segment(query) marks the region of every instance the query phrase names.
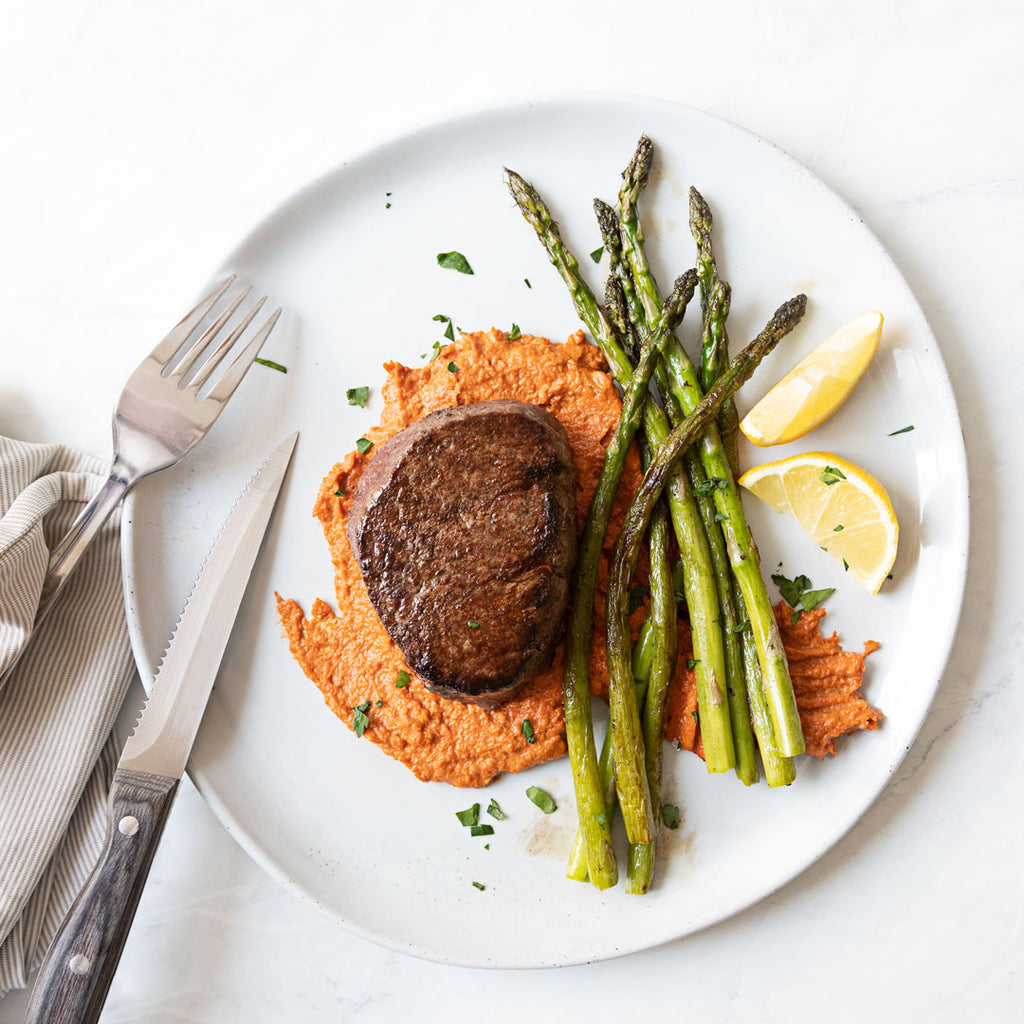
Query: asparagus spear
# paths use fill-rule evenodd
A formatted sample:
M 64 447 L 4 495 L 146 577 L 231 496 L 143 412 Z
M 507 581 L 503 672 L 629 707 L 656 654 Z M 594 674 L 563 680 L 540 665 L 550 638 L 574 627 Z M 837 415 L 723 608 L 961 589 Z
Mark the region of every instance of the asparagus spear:
M 578 681 L 571 679 L 568 669 L 571 653 L 573 662 L 578 659 L 580 638 L 585 636 L 588 653 L 592 628 L 592 594 L 602 542 L 610 518 L 611 508 L 627 451 L 639 426 L 642 410 L 649 396 L 650 379 L 666 339 L 679 321 L 696 286 L 696 275 L 691 269 L 678 278 L 661 315 L 656 320 L 652 331 L 644 340 L 640 358 L 623 396 L 623 410 L 614 435 L 606 451 L 605 462 L 584 531 L 577 562 L 577 579 L 586 582 L 581 590 L 590 595 L 586 608 L 581 608 L 575 592 L 570 610 L 566 647 L 566 716 L 568 737 L 569 693 L 573 692 L 574 712 L 579 701 Z M 629 828 L 645 842 L 649 841 L 651 822 L 638 822 L 635 817 L 635 805 L 622 801 L 622 792 L 633 793 L 638 786 L 646 786 L 642 749 L 638 748 L 632 761 L 616 756 L 617 785 L 622 812 Z M 596 830 L 590 828 L 582 810 L 580 816 L 585 833 L 591 878 L 598 885 L 593 856 L 597 841 Z M 589 793 L 577 791 L 577 806 L 591 809 L 598 805 L 600 790 L 591 784 Z M 631 684 L 628 699 L 633 717 L 638 715 Z M 614 717 L 616 696 L 609 695 Z M 570 742 L 570 760 L 574 749 Z M 586 690 L 589 706 L 589 685 Z M 603 828 L 607 828 L 606 814 Z
M 655 642 L 654 618 L 650 611 L 642 626 L 636 643 L 633 647 L 631 661 L 632 672 L 636 685 L 637 707 L 645 707 L 648 683 L 651 676 Z M 612 737 L 610 728 L 606 730 L 599 757 L 599 772 L 607 810 L 607 819 L 610 827 L 614 821 L 617 805 L 611 743 Z M 589 881 L 583 830 L 578 826 L 566 876 L 577 881 Z M 651 608 L 656 607 L 655 587 L 652 586 Z M 661 538 L 648 538 L 651 544 L 661 544 Z M 677 630 L 673 622 L 673 634 L 677 636 Z
M 705 486 L 706 477 L 698 459 L 688 452 L 683 461 L 686 476 L 674 485 L 684 498 L 673 507 L 673 526 L 683 558 L 683 584 L 693 644 L 698 707 L 707 768 L 711 772 L 723 772 L 738 764 L 728 695 L 737 690 L 729 676 L 727 652 L 730 641 L 738 650 L 737 639 L 722 630 L 721 580 L 728 578 L 729 567 L 720 530 L 714 520 L 715 513 Z M 599 199 L 594 204 L 605 247 L 626 314 L 639 331 L 646 331 L 647 315 L 636 292 L 630 268 L 623 260 L 619 219 L 614 210 Z M 663 362 L 655 370 L 655 379 L 673 427 L 684 417 L 671 392 Z M 753 756 L 752 739 L 748 741 L 742 773 L 748 777 Z M 673 337 L 667 344 L 678 344 Z
M 730 286 L 719 277 L 712 241 L 712 217 L 709 205 L 695 187 L 690 189 L 690 227 L 697 246 L 696 268 L 700 279 L 703 320 L 701 383 L 704 388 L 715 380 L 728 361 L 728 337 L 726 326 L 731 297 Z M 796 777 L 795 759 L 783 756 L 779 750 L 761 678 L 753 634 L 746 617 L 744 603 L 736 579 L 731 579 L 732 603 L 737 612 L 737 621 L 744 624 L 740 638 L 746 679 L 746 706 L 737 712 L 747 714 L 755 732 L 769 786 L 789 785 Z M 733 477 L 739 476 L 738 445 L 738 417 L 735 400 L 724 404 L 719 414 L 719 427 Z M 740 752 L 742 742 L 738 741 L 737 771 L 745 758 Z
M 758 782 L 758 771 L 747 701 L 743 658 L 739 633 L 741 627 L 731 586 L 731 571 L 722 533 L 717 524 L 716 513 L 700 458 L 689 449 L 682 460 L 694 497 L 694 510 L 700 517 L 704 535 L 694 531 L 679 541 L 697 539 L 695 578 L 684 574 L 684 583 L 689 583 L 688 597 L 692 597 L 695 586 L 702 588 L 697 607 L 714 606 L 715 617 L 697 616 L 692 619 L 695 673 L 701 731 L 714 737 L 724 732 L 727 713 L 737 775 L 747 786 Z M 631 271 L 622 257 L 621 230 L 618 215 L 607 204 L 595 199 L 595 207 L 605 246 L 632 319 L 641 324 L 646 322 L 646 313 L 635 289 Z M 655 379 L 674 427 L 684 416 L 672 393 L 665 365 L 661 365 Z M 646 179 L 646 173 L 636 178 L 636 189 L 629 198 L 633 208 Z M 720 688 L 709 688 L 709 679 L 724 679 L 727 697 L 723 699 Z M 702 302 L 705 335 L 708 321 L 706 303 Z M 710 771 L 723 770 L 729 765 L 707 764 Z M 705 631 L 713 630 L 710 644 Z M 714 587 L 714 602 L 707 592 Z M 672 339 L 668 346 L 679 343 Z
M 763 682 L 780 750 L 787 757 L 804 752 L 804 741 L 785 652 L 761 572 L 758 553 L 750 533 L 740 499 L 716 424 L 710 423 L 700 440 L 699 453 L 709 479 L 715 481 L 714 499 L 730 562 L 742 593 L 757 647 Z M 649 320 L 658 315 L 661 299 L 643 250 L 643 233 L 637 214 L 636 201 L 649 172 L 653 158 L 653 145 L 648 138 L 642 137 L 633 159 L 625 172 L 620 197 L 623 249 L 630 266 L 636 288 Z M 692 416 L 702 393 L 694 366 L 680 346 L 669 344 L 664 351 L 672 392 L 684 413 Z
M 640 359 L 623 397 L 623 409 L 617 429 L 607 449 L 602 471 L 582 534 L 575 569 L 567 629 L 565 658 L 564 697 L 567 742 L 576 791 L 578 815 L 584 835 L 590 879 L 601 889 L 617 882 L 617 869 L 611 844 L 607 810 L 602 794 L 592 722 L 588 670 L 593 623 L 593 600 L 601 551 L 621 473 L 648 395 L 650 377 L 666 337 L 679 321 L 696 286 L 696 275 L 691 271 L 679 278 L 653 332 L 645 339 Z
M 654 647 L 645 700 L 641 701 L 645 767 L 654 817 L 654 832 L 649 843 L 632 844 L 629 851 L 626 892 L 640 895 L 648 891 L 652 879 L 658 824 L 657 810 L 660 805 L 664 724 L 668 688 L 675 671 L 678 639 L 677 612 L 668 547 L 668 519 L 664 502 L 659 502 L 654 511 L 649 530 L 650 566 L 650 609 L 648 621 L 653 621 Z
M 712 424 L 721 402 L 731 396 L 751 374 L 759 361 L 793 328 L 802 315 L 807 301 L 802 295 L 784 304 L 757 338 L 744 349 L 701 402 L 654 453 L 620 533 L 610 576 L 607 623 L 607 652 L 613 753 L 619 802 L 630 843 L 652 842 L 653 816 L 648 779 L 641 765 L 643 746 L 630 669 L 630 642 L 628 622 L 628 589 L 644 533 L 667 478 L 679 456 Z

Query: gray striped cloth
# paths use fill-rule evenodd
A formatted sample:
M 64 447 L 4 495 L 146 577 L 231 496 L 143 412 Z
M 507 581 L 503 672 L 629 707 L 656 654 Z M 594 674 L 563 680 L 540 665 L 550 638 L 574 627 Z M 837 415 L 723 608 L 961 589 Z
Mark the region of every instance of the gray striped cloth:
M 123 607 L 118 538 L 119 516 L 115 515 L 89 550 L 0 694 L 0 995 L 13 988 L 25 987 L 97 858 L 103 842 L 106 798 L 118 754 L 110 732 L 134 670 Z M 101 461 L 57 445 L 30 444 L 0 437 L 0 673 L 29 638 L 50 552 L 106 477 L 108 466 Z

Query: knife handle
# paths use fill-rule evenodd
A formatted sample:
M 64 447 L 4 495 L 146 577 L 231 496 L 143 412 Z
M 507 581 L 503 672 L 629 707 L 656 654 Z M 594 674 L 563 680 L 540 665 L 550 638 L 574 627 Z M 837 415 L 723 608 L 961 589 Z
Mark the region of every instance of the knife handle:
M 100 859 L 62 924 L 44 960 L 30 1000 L 25 1024 L 91 1024 L 98 1021 L 180 780 L 132 770 L 117 769 L 111 788 L 106 840 Z

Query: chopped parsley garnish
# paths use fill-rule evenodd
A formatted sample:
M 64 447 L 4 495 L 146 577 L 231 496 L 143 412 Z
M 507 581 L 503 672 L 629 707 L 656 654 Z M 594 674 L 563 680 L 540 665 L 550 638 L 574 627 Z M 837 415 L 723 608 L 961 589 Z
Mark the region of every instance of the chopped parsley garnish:
M 464 827 L 469 827 L 476 826 L 479 821 L 480 803 L 474 803 L 471 807 L 464 810 L 455 812 L 457 818 Z
M 912 431 L 915 429 L 914 425 L 909 425 L 902 428 L 892 432 L 886 436 L 894 436 Z
M 599 826 L 603 828 L 606 822 L 606 814 L 603 812 L 599 812 L 596 819 Z
M 347 389 L 346 396 L 349 405 L 360 407 L 365 407 L 367 403 L 369 395 L 369 386 L 364 386 L 355 388 Z
M 714 517 L 714 522 L 721 522 L 729 520 L 729 516 L 724 513 L 716 511 Z
M 680 823 L 680 811 L 678 806 L 668 803 L 661 805 L 661 816 L 663 824 L 671 830 L 677 829 Z
M 398 670 L 397 677 L 394 686 L 396 688 L 407 688 L 411 681 L 411 677 L 409 673 L 404 670 Z
M 699 496 L 709 496 L 716 490 L 724 490 L 728 488 L 729 484 L 727 479 L 715 477 L 711 477 L 706 480 L 699 483 L 694 487 L 694 492 Z
M 779 588 L 781 596 L 794 609 L 790 620 L 794 625 L 800 618 L 801 610 L 809 611 L 819 606 L 833 593 L 835 588 L 828 588 L 813 590 L 810 579 L 805 575 L 799 575 L 791 580 L 780 574 L 772 574 L 772 580 Z
M 436 314 L 431 318 L 435 321 L 446 323 L 446 328 L 444 332 L 444 337 L 450 341 L 454 341 L 454 333 L 453 322 L 451 318 L 443 314 Z M 435 343 L 435 349 L 440 349 L 440 343 Z
M 806 591 L 802 596 L 801 600 L 804 610 L 810 611 L 816 608 L 828 598 L 833 593 L 835 588 L 826 588 L 822 589 Z
M 339 488 L 334 492 L 334 496 L 339 497 L 344 496 L 347 491 L 343 488 Z
M 457 251 L 437 254 L 437 264 L 441 267 L 448 269 L 452 269 L 464 274 L 472 275 L 474 273 L 468 261 L 464 255 Z
M 628 614 L 632 615 L 638 608 L 642 606 L 644 600 L 650 593 L 649 587 L 641 584 L 637 584 L 629 590 Z
M 602 257 L 604 251 L 604 247 L 602 246 L 594 250 L 589 254 L 594 263 L 599 263 Z
M 520 326 L 514 322 L 510 331 L 507 336 L 509 340 L 519 339 L 522 336 Z
M 833 528 L 833 532 L 840 532 L 844 530 L 844 528 L 843 524 L 838 524 Z
M 527 287 L 528 288 L 532 289 L 532 286 L 528 278 L 524 278 L 524 282 Z
M 691 670 L 695 669 L 696 665 L 699 663 L 700 659 L 694 659 L 690 658 L 692 659 L 687 659 L 687 668 Z
M 521 725 L 521 733 L 530 745 L 535 742 L 535 733 L 531 723 L 528 719 L 524 719 Z
M 358 439 L 357 438 L 356 447 L 360 454 L 365 454 L 372 448 L 373 442 L 364 437 L 362 437 Z
M 473 881 L 472 884 L 475 888 L 481 891 L 485 891 L 485 885 L 476 881 Z
M 497 820 L 504 820 L 506 816 L 494 799 L 491 799 L 487 809 L 487 813 Z
M 849 569 L 849 563 L 844 559 L 843 558 L 844 571 L 848 571 Z
M 740 634 L 746 629 L 749 624 L 749 620 L 745 620 L 737 624 L 728 628 L 728 632 L 734 634 Z
M 473 824 L 470 828 L 470 833 L 472 837 L 485 836 L 493 835 L 494 831 L 493 826 L 486 824 Z
M 469 629 L 476 629 L 480 627 L 480 622 L 475 620 L 469 620 L 468 625 Z
M 271 360 L 259 357 L 255 357 L 254 362 L 285 374 L 288 372 L 287 367 L 281 364 Z
M 830 486 L 846 478 L 845 474 L 838 468 L 830 466 L 826 466 L 820 475 L 819 479 L 828 486 Z
M 557 806 L 553 798 L 546 791 L 535 786 L 531 786 L 526 790 L 526 794 L 533 803 L 546 814 L 550 814 L 556 810 Z
M 391 203 L 389 200 L 385 205 L 385 209 L 390 209 L 392 204 Z
M 357 737 L 362 737 L 369 723 L 369 717 L 367 713 L 371 704 L 369 699 L 352 708 L 353 712 L 353 728 Z
M 691 712 L 695 725 L 699 725 L 699 717 L 697 709 L 693 709 Z
M 457 364 L 450 360 L 447 366 L 448 371 L 454 374 L 458 372 L 458 368 Z

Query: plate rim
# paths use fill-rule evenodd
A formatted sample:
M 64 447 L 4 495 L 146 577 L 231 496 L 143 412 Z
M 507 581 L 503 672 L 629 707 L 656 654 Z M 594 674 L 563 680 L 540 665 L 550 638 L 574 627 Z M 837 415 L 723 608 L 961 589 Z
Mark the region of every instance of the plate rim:
M 497 106 L 468 106 L 446 116 L 395 134 L 381 135 L 356 153 L 326 169 L 275 202 L 222 259 L 211 279 L 233 264 L 260 233 L 342 172 L 356 173 L 360 165 L 380 159 L 390 147 L 413 144 L 436 133 L 519 116 L 536 109 L 549 112 L 556 107 L 607 105 L 618 107 L 650 107 L 711 121 L 774 151 L 792 171 L 836 201 L 855 221 L 912 301 L 931 342 L 938 379 L 955 414 L 956 441 L 948 456 L 955 461 L 954 474 L 963 483 L 950 514 L 951 548 L 959 551 L 956 561 L 956 597 L 950 608 L 944 644 L 936 659 L 937 672 L 931 692 L 912 728 L 907 731 L 907 742 L 887 766 L 881 784 L 870 786 L 848 821 L 827 843 L 785 869 L 781 879 L 752 899 L 742 895 L 702 922 L 680 933 L 590 957 L 567 957 L 554 962 L 524 957 L 514 963 L 496 963 L 480 958 L 445 955 L 418 943 L 397 941 L 375 932 L 327 905 L 275 861 L 221 798 L 211 780 L 189 761 L 187 774 L 220 823 L 247 855 L 283 888 L 313 906 L 352 933 L 385 948 L 430 961 L 456 966 L 496 969 L 528 969 L 574 966 L 616 958 L 687 938 L 755 906 L 787 885 L 824 857 L 849 834 L 884 791 L 917 740 L 935 700 L 956 641 L 963 609 L 970 552 L 970 477 L 961 417 L 953 384 L 941 347 L 922 306 L 888 250 L 855 208 L 838 191 L 776 143 L 716 113 L 661 97 L 586 90 L 513 100 Z M 125 500 L 122 512 L 120 555 L 125 609 L 130 643 L 146 692 L 156 666 L 147 657 L 136 594 L 139 581 L 134 569 L 136 495 L 133 490 Z

